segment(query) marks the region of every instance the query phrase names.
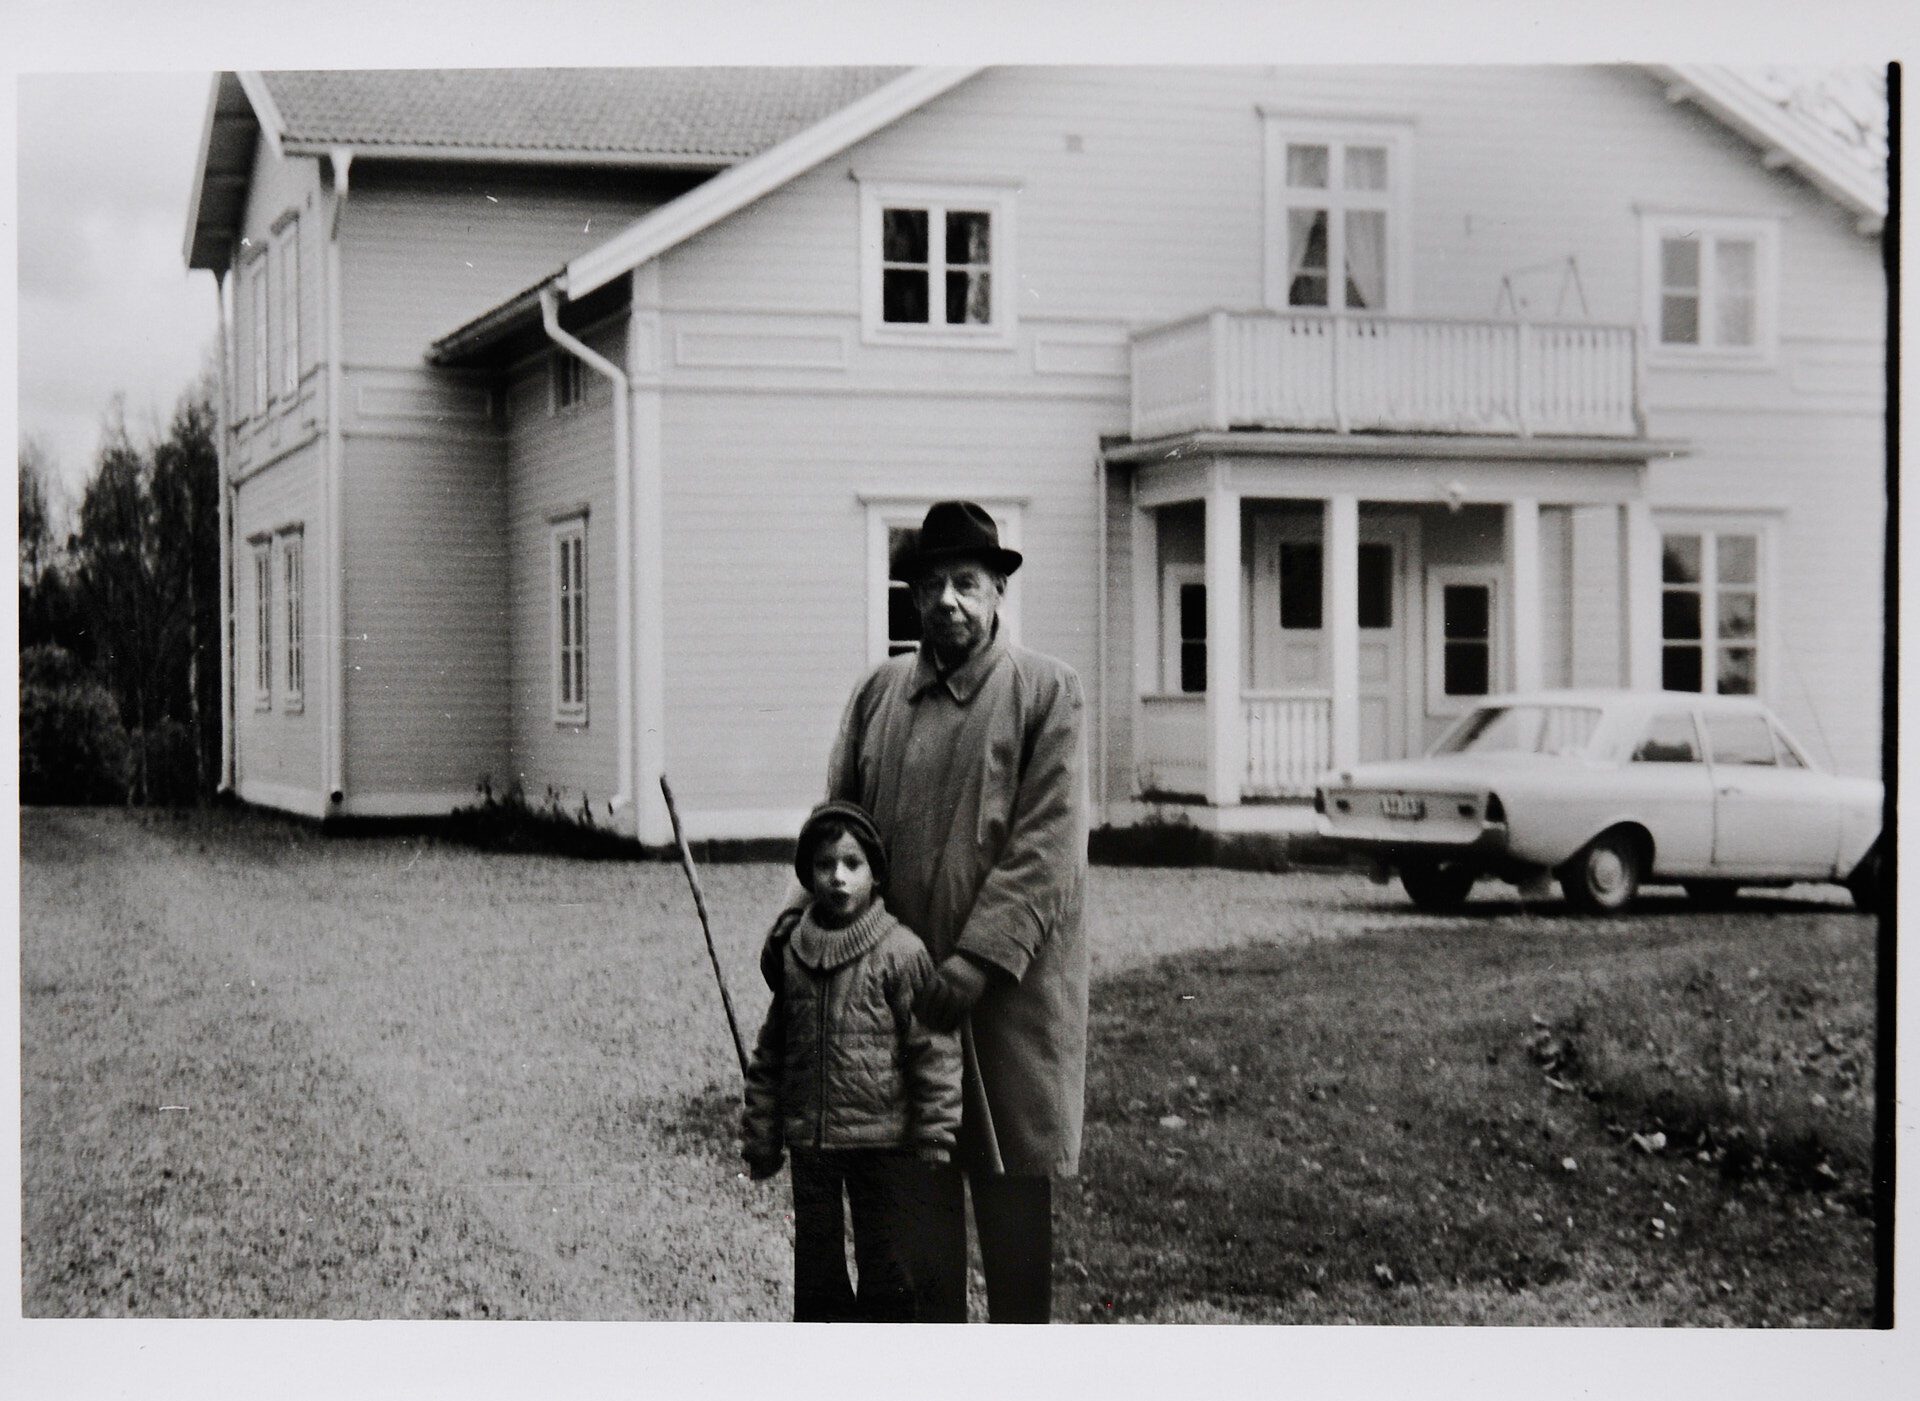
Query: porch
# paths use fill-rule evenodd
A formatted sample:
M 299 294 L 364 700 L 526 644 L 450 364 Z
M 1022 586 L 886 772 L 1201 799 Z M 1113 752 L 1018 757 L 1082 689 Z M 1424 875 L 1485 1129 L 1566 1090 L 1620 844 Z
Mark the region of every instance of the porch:
M 1660 654 L 1658 538 L 1645 497 L 1647 458 L 1680 450 L 1643 439 L 1570 439 L 1556 443 L 1464 436 L 1387 438 L 1243 431 L 1191 433 L 1147 444 L 1109 445 L 1108 462 L 1131 467 L 1131 491 L 1114 501 L 1113 526 L 1130 534 L 1128 597 L 1113 602 L 1132 613 L 1132 795 L 1144 803 L 1200 804 L 1221 814 L 1246 804 L 1248 822 L 1272 804 L 1298 804 L 1327 769 L 1419 753 L 1482 694 L 1560 686 L 1658 687 Z M 1289 825 L 1279 812 L 1254 826 Z

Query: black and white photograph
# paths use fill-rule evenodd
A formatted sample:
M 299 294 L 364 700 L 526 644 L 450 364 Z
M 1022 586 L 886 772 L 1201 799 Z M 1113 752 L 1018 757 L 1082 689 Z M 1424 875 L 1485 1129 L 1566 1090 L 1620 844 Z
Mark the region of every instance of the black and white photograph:
M 1008 1396 L 1077 1385 L 1263 1392 L 1306 1367 L 1358 1394 L 1615 1394 L 1717 1371 L 1751 1394 L 1897 1395 L 1896 1093 L 1901 36 L 1763 22 L 1765 42 L 1418 46 L 1320 27 L 1296 50 L 1266 14 L 1234 45 L 1222 10 L 1193 35 L 875 41 L 854 28 L 728 44 L 724 7 L 672 43 L 518 16 L 530 41 L 272 29 L 254 43 L 201 18 L 147 59 L 127 34 L 88 49 L 37 13 L 12 72 L 18 691 L 18 1242 L 13 1394 L 433 1394 L 588 1394 L 581 1341 L 623 1390 L 979 1394 L 993 1366 Z M 361 1343 L 388 1361 L 352 1383 L 324 1370 Z

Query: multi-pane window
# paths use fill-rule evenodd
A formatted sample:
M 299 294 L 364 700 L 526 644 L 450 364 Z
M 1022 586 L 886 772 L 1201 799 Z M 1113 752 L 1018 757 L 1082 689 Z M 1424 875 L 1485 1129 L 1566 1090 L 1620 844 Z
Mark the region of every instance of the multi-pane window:
M 256 708 L 268 708 L 271 703 L 273 679 L 272 636 L 273 598 L 271 542 L 265 538 L 253 543 L 254 611 L 254 656 L 255 664 L 254 691 Z
M 586 366 L 578 357 L 564 350 L 555 350 L 550 359 L 550 403 L 552 411 L 561 412 L 585 403 L 586 385 Z
M 1760 645 L 1760 535 L 1752 531 L 1700 531 L 1663 532 L 1661 543 L 1662 683 L 1666 690 L 1754 695 L 1759 687 Z
M 913 598 L 911 586 L 904 580 L 890 577 L 895 571 L 890 568 L 887 582 L 886 619 L 886 656 L 892 656 L 916 650 L 923 634 L 920 617 Z M 897 561 L 914 540 L 917 529 L 909 525 L 893 524 L 888 527 L 888 561 Z
M 1403 268 L 1399 245 L 1404 237 L 1401 203 L 1405 192 L 1406 133 L 1391 124 L 1352 126 L 1268 119 L 1268 305 L 1280 307 L 1381 311 L 1405 300 L 1406 289 L 1397 285 Z
M 297 710 L 302 706 L 304 693 L 303 558 L 303 535 L 296 531 L 283 536 L 280 543 L 281 587 L 284 649 L 283 677 L 287 710 Z
M 1645 278 L 1648 298 L 1647 319 L 1655 349 L 1679 358 L 1717 355 L 1733 360 L 1762 359 L 1768 354 L 1773 333 L 1774 273 L 1774 226 L 1768 221 L 1718 218 L 1694 219 L 1664 216 L 1646 222 Z
M 1169 694 L 1199 694 L 1207 691 L 1207 593 L 1202 566 L 1194 564 L 1169 564 L 1164 570 L 1162 605 L 1163 665 L 1162 687 Z
M 1322 545 L 1313 542 L 1287 541 L 1280 545 L 1280 627 L 1287 630 L 1314 630 L 1323 626 L 1324 582 Z M 1372 541 L 1357 546 L 1358 626 L 1363 629 L 1375 630 L 1392 628 L 1392 546 Z
M 917 651 L 922 635 L 920 618 L 910 585 L 898 576 L 901 559 L 916 541 L 918 528 L 931 501 L 916 498 L 872 497 L 866 499 L 868 518 L 868 583 L 869 595 L 867 653 L 870 663 Z M 982 502 L 995 521 L 1004 547 L 1020 549 L 1020 505 L 1015 502 L 989 499 Z M 1017 576 L 1010 580 L 999 609 L 1002 636 L 1017 641 L 1020 589 Z
M 1502 671 L 1501 612 L 1498 568 L 1473 566 L 1434 566 L 1427 571 L 1427 684 L 1429 713 L 1442 714 L 1457 711 L 1469 700 L 1496 691 Z
M 264 414 L 270 397 L 270 366 L 271 360 L 269 302 L 270 277 L 269 258 L 263 253 L 253 264 L 248 278 L 251 312 L 251 392 L 250 411 L 254 414 Z
M 552 572 L 553 704 L 555 721 L 569 724 L 585 724 L 587 716 L 588 654 L 587 607 L 586 518 L 582 516 L 554 524 L 552 532 L 551 565 Z
M 299 223 L 297 219 L 289 223 L 275 251 L 279 272 L 279 315 L 278 319 L 277 392 L 290 398 L 298 394 L 300 376 L 300 322 Z
M 955 344 L 1005 345 L 1010 342 L 1013 316 L 1009 294 L 1012 190 L 998 187 L 947 187 L 895 184 L 862 184 L 863 326 L 869 340 L 897 342 L 933 339 Z

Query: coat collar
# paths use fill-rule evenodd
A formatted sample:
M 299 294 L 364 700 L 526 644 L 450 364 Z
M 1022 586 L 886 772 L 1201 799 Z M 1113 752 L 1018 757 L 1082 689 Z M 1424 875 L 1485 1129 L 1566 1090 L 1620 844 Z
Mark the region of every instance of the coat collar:
M 964 706 L 970 703 L 1006 652 L 1006 644 L 1002 633 L 1000 620 L 996 617 L 993 633 L 982 647 L 959 668 L 943 676 L 938 670 L 931 646 L 923 641 L 917 653 L 913 679 L 908 699 L 916 701 L 936 687 L 944 688 L 956 703 Z

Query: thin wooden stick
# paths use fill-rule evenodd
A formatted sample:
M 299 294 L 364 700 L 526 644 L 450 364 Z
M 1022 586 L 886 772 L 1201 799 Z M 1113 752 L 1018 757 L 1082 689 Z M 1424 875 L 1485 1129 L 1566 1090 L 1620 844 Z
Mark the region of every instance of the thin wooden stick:
M 748 1057 L 727 984 L 717 954 L 704 895 L 682 827 L 672 791 L 666 776 L 661 774 L 660 785 L 667 807 L 681 863 L 689 883 L 699 917 L 744 1082 L 748 1071 Z

